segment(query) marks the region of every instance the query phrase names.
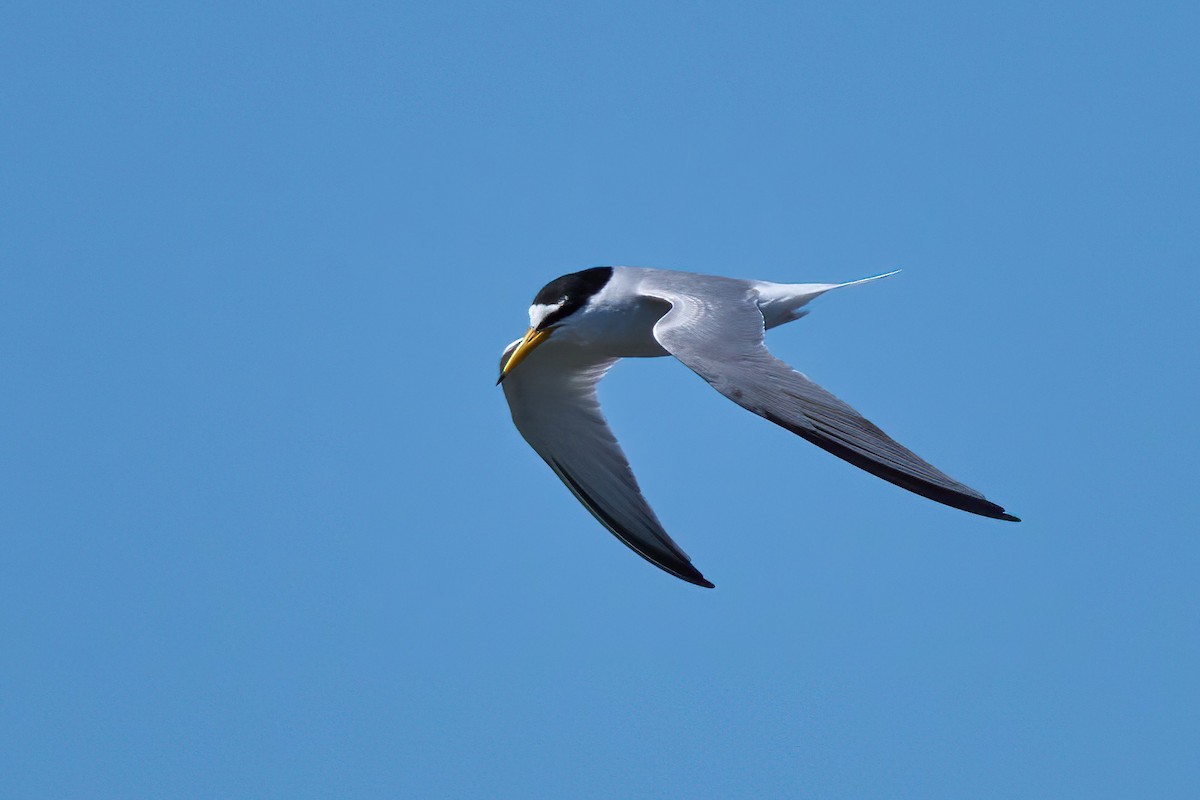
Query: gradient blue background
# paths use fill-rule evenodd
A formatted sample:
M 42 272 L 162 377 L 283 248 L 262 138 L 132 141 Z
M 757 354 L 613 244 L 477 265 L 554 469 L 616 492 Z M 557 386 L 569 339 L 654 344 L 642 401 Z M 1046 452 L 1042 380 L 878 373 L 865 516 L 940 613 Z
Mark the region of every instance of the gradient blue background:
M 1197 245 L 1200 223 L 1198 14 L 1194 3 L 522 4 L 260 3 L 6 3 L 0 17 L 0 796 L 15 798 L 617 797 L 1074 798 L 1191 797 L 1200 778 L 1200 604 L 1197 593 Z M 1026 519 L 1013 526 L 946 509 L 874 479 L 728 403 L 673 360 L 621 364 L 601 388 L 607 410 L 660 517 L 718 589 L 701 591 L 651 568 L 602 531 L 517 436 L 494 380 L 500 349 L 524 331 L 528 301 L 553 276 L 613 262 L 790 281 L 843 281 L 903 266 L 899 278 L 822 297 L 808 319 L 770 334 L 770 346 L 924 456 Z

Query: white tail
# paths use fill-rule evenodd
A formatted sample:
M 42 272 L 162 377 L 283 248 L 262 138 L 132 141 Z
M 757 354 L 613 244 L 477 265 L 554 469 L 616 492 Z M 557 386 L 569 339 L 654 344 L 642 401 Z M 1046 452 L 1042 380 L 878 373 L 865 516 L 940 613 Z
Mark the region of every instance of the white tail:
M 896 269 L 886 273 L 874 276 L 834 285 L 830 288 L 837 288 L 862 284 L 893 276 L 901 272 L 901 269 Z
M 798 319 L 809 312 L 799 310 L 813 299 L 833 289 L 862 284 L 893 276 L 902 270 L 897 269 L 883 274 L 838 284 L 784 284 L 765 282 L 760 282 L 756 288 L 759 297 L 758 306 L 764 318 L 765 328 L 769 329 Z

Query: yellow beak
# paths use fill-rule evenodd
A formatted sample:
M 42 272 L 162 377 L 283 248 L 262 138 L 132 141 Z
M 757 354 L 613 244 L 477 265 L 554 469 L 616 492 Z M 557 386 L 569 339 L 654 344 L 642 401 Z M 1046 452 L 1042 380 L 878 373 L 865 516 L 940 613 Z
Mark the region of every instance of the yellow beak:
M 497 381 L 497 385 L 504 380 L 505 376 L 530 354 L 535 348 L 549 337 L 554 328 L 552 327 L 547 329 L 537 330 L 529 328 L 521 342 L 519 343 L 501 369 L 501 373 Z

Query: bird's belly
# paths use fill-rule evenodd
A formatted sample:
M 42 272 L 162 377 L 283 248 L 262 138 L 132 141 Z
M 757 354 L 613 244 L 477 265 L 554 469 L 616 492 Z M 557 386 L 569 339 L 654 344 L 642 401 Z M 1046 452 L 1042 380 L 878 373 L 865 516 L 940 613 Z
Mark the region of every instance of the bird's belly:
M 610 355 L 617 357 L 645 357 L 645 358 L 666 356 L 670 353 L 656 341 L 648 342 L 635 342 L 631 341 L 614 348 Z
M 609 358 L 654 357 L 670 355 L 653 336 L 652 328 L 648 327 L 644 332 L 628 330 L 608 331 L 602 336 L 591 337 L 579 336 L 576 342 L 577 346 L 597 356 Z

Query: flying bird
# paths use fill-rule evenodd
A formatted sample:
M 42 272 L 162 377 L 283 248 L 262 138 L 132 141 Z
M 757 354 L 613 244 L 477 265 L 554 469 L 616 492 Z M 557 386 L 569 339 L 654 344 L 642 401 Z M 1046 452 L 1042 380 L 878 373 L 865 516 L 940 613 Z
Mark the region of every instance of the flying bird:
M 785 284 L 646 268 L 596 267 L 556 278 L 538 292 L 529 310 L 530 326 L 524 337 L 508 345 L 500 359 L 500 379 L 516 428 L 589 512 L 617 538 L 642 557 L 680 579 L 704 587 L 713 587 L 665 530 L 643 496 L 629 464 L 600 409 L 595 387 L 620 358 L 674 356 L 730 400 L 878 477 L 937 502 L 983 516 L 1007 521 L 1020 521 L 975 490 L 947 476 L 886 435 L 847 404 L 770 354 L 764 344 L 764 331 L 805 316 L 804 305 L 827 291 L 889 277 L 896 272 L 841 284 Z

